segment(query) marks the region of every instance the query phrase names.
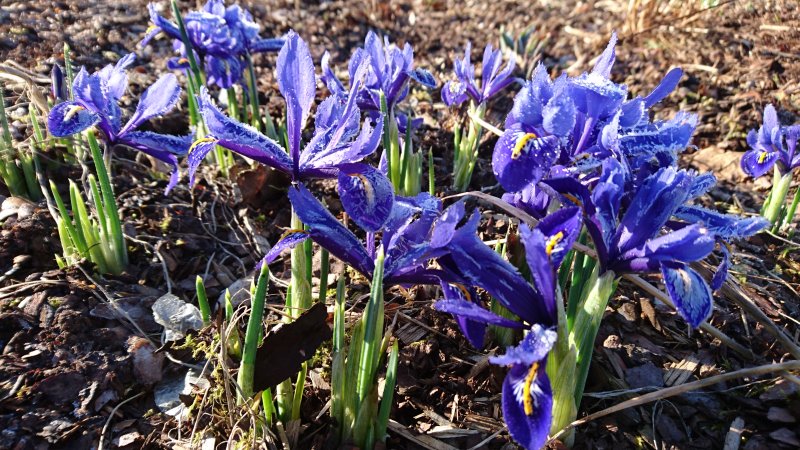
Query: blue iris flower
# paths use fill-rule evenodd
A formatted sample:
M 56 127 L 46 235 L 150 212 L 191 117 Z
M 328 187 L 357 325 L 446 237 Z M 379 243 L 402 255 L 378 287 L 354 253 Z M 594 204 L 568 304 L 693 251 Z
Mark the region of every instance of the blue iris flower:
M 364 47 L 356 49 L 349 62 L 349 72 L 352 84 L 355 72 L 367 61 L 369 68 L 363 85 L 356 91 L 358 105 L 361 109 L 375 113 L 380 112 L 380 94 L 384 94 L 389 111 L 394 111 L 395 106 L 408 95 L 410 82 L 414 81 L 427 88 L 434 88 L 436 83 L 431 73 L 424 69 L 414 67 L 414 59 L 413 50 L 409 43 L 405 44 L 402 49 L 389 42 L 388 37 L 381 38 L 375 33 L 371 31 L 366 35 Z M 346 92 L 343 83 L 337 78 L 329 64 L 329 56 L 326 51 L 322 65 L 323 70 L 321 78 L 331 92 L 335 94 Z M 406 124 L 404 117 L 397 116 L 397 121 L 402 133 Z
M 742 156 L 741 167 L 747 174 L 753 177 L 759 177 L 771 170 L 776 164 L 780 175 L 788 174 L 794 169 L 800 166 L 800 155 L 797 151 L 797 143 L 800 138 L 800 125 L 781 127 L 775 108 L 770 104 L 764 109 L 763 125 L 757 130 L 750 130 L 747 137 L 747 142 L 751 149 Z
M 338 178 L 338 191 L 343 199 L 354 197 L 366 199 L 363 205 L 343 200 L 344 209 L 360 226 L 373 231 L 381 228 L 391 212 L 394 194 L 388 179 L 378 170 L 360 161 L 375 152 L 381 140 L 383 119 L 379 116 L 374 126 L 366 119 L 362 125 L 356 94 L 364 83 L 369 63 L 368 59 L 354 71 L 350 92 L 329 97 L 317 107 L 314 135 L 304 146 L 301 142 L 301 134 L 309 117 L 316 93 L 316 77 L 313 63 L 307 44 L 295 33 L 290 31 L 278 57 L 276 73 L 280 90 L 286 102 L 287 118 L 288 152 L 277 143 L 248 125 L 240 123 L 224 115 L 212 102 L 206 93 L 198 100 L 209 135 L 196 142 L 188 157 L 190 177 L 194 174 L 203 158 L 216 144 L 288 174 L 296 183 L 312 178 Z
M 548 377 L 545 371 L 547 355 L 556 340 L 557 312 L 557 270 L 578 236 L 582 227 L 580 207 L 563 208 L 547 216 L 533 229 L 521 224 L 520 232 L 525 251 L 526 260 L 531 273 L 533 296 L 517 296 L 505 306 L 520 318 L 521 322 L 511 321 L 487 310 L 469 298 L 469 291 L 444 289 L 445 299 L 435 303 L 436 309 L 453 314 L 470 342 L 477 347 L 482 347 L 486 324 L 515 328 L 526 328 L 528 332 L 517 347 L 509 347 L 505 355 L 491 358 L 492 363 L 511 367 L 503 384 L 502 406 L 506 423 L 513 438 L 527 448 L 541 448 L 546 441 L 552 420 L 552 393 Z M 476 278 L 494 279 L 497 273 L 482 268 L 482 260 L 475 260 L 475 265 L 469 273 Z M 452 257 L 462 259 L 466 257 L 454 251 Z M 462 245 L 458 247 L 468 252 L 470 247 Z M 484 243 L 479 244 L 494 254 Z
M 712 312 L 712 289 L 704 279 L 690 267 L 690 263 L 705 259 L 715 248 L 716 242 L 749 236 L 767 226 L 766 221 L 760 218 L 743 219 L 735 216 L 721 214 L 688 203 L 713 186 L 714 178 L 671 167 L 662 167 L 641 182 L 636 182 L 627 165 L 609 157 L 603 162 L 602 171 L 591 192 L 580 182 L 572 178 L 548 179 L 547 184 L 563 195 L 565 202 L 580 205 L 584 212 L 586 228 L 594 244 L 602 273 L 610 271 L 616 274 L 661 272 L 669 294 L 682 317 L 693 327 L 698 327 Z M 714 283 L 715 289 L 722 283 L 718 278 Z
M 484 103 L 514 81 L 512 76 L 515 66 L 515 62 L 513 58 L 503 67 L 502 51 L 492 49 L 491 44 L 487 45 L 483 53 L 481 83 L 476 80 L 475 68 L 471 61 L 471 43 L 467 42 L 463 59 L 454 59 L 454 73 L 457 79 L 446 82 L 442 89 L 442 100 L 449 106 L 455 106 L 459 105 L 468 99 L 472 99 L 476 104 Z
M 553 82 L 542 65 L 538 66 L 515 98 L 514 105 L 506 120 L 506 131 L 497 141 L 493 155 L 493 170 L 500 184 L 512 194 L 523 190 L 550 176 L 576 175 L 598 168 L 603 160 L 619 152 L 631 158 L 631 166 L 644 166 L 656 158 L 663 162 L 658 167 L 674 162 L 676 154 L 686 148 L 696 123 L 696 117 L 682 113 L 669 121 L 650 122 L 647 110 L 675 89 L 683 72 L 679 69 L 670 70 L 656 88 L 644 98 L 639 96 L 626 101 L 628 91 L 626 86 L 612 82 L 609 78 L 615 55 L 616 36 L 613 37 L 591 72 L 575 77 L 561 76 Z M 524 203 L 523 197 L 543 199 L 525 194 L 514 198 L 517 207 Z
M 120 59 L 115 65 L 109 65 L 90 75 L 83 66 L 73 81 L 72 89 L 74 100 L 57 104 L 50 112 L 47 123 L 49 132 L 56 137 L 64 137 L 78 133 L 96 125 L 103 135 L 104 139 L 108 146 L 122 145 L 141 151 L 172 166 L 173 170 L 167 189 L 167 193 L 178 183 L 178 157 L 186 154 L 192 142 L 191 136 L 175 136 L 146 131 L 136 131 L 142 124 L 151 118 L 165 114 L 174 108 L 179 100 L 181 91 L 174 75 L 168 74 L 161 77 L 143 93 L 134 113 L 123 126 L 119 101 L 128 87 L 127 69 L 134 61 L 136 55 L 130 54 Z
M 223 88 L 229 88 L 241 79 L 244 66 L 243 58 L 248 54 L 279 50 L 283 44 L 283 38 L 260 38 L 259 33 L 259 26 L 254 22 L 251 13 L 237 5 L 225 7 L 223 0 L 209 0 L 201 10 L 188 13 L 183 17 L 186 30 L 192 49 L 185 49 L 178 25 L 158 14 L 155 4 L 149 4 L 148 9 L 150 13 L 152 25 L 140 45 L 145 45 L 156 35 L 163 32 L 174 39 L 173 46 L 180 56 L 169 60 L 168 68 L 185 70 L 189 68 L 188 51 L 192 51 L 197 61 L 203 61 L 209 84 L 215 84 Z

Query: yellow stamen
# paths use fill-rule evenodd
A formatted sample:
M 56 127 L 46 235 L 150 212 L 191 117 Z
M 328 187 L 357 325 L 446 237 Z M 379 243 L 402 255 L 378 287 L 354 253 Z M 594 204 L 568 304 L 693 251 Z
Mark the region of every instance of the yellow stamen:
M 767 158 L 768 154 L 767 152 L 763 152 L 759 154 L 758 163 L 762 165 Z
M 534 408 L 534 400 L 531 392 L 531 388 L 536 379 L 539 365 L 538 362 L 534 362 L 532 365 L 530 370 L 525 379 L 523 389 L 523 402 L 524 410 L 525 414 L 529 416 L 533 414 Z
M 549 258 L 556 245 L 562 240 L 563 240 L 564 236 L 563 232 L 559 231 L 559 232 L 549 238 L 546 244 L 546 253 Z
M 530 140 L 538 138 L 537 134 L 531 133 L 526 133 L 516 144 L 512 152 L 512 159 L 518 159 L 519 157 L 526 148 Z
M 69 121 L 73 117 L 79 112 L 85 109 L 85 108 L 79 105 L 74 105 L 69 108 L 62 121 L 65 122 Z
M 217 142 L 217 139 L 212 137 L 204 137 L 193 142 L 190 147 L 188 153 L 190 153 L 196 149 L 196 147 L 202 144 L 214 142 Z
M 471 294 L 465 286 L 459 283 L 455 283 L 454 285 L 461 291 L 467 301 L 472 302 Z

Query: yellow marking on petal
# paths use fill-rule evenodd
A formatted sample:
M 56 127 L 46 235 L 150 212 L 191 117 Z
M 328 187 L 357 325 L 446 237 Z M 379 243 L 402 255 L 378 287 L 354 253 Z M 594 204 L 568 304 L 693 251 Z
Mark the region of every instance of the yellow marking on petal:
M 472 302 L 471 294 L 470 293 L 468 289 L 462 284 L 458 283 L 454 283 L 454 284 L 462 293 L 467 301 Z
M 64 117 L 62 121 L 62 122 L 66 122 L 68 121 L 77 114 L 81 111 L 85 109 L 85 108 L 79 105 L 72 105 L 69 109 L 67 113 Z
M 767 152 L 763 152 L 759 154 L 758 161 L 759 164 L 763 164 L 766 159 L 767 159 L 768 155 L 768 153 Z
M 516 144 L 512 152 L 511 158 L 515 160 L 518 159 L 527 145 L 531 139 L 535 139 L 539 137 L 533 133 L 526 133 Z
M 183 57 L 181 58 L 179 58 L 177 62 L 179 63 L 177 64 L 185 64 L 189 63 L 189 60 L 187 58 Z
M 374 189 L 369 180 L 365 175 L 356 173 L 358 174 L 350 174 L 351 177 L 355 177 L 359 179 L 362 183 L 366 194 L 366 200 L 371 210 L 374 206 L 375 202 L 375 194 Z
M 145 34 L 149 34 L 157 29 L 161 28 L 154 24 L 152 24 L 146 29 Z
M 563 240 L 564 236 L 563 232 L 559 231 L 559 232 L 549 238 L 546 244 L 546 253 L 549 258 L 556 245 Z
M 195 150 L 197 146 L 207 143 L 215 142 L 219 141 L 215 138 L 211 137 L 204 137 L 193 142 L 190 147 L 188 153 L 190 153 Z
M 575 196 L 571 194 L 565 193 L 567 194 L 563 194 L 563 196 L 576 205 L 581 207 L 583 206 L 581 201 Z
M 536 379 L 539 366 L 539 362 L 534 362 L 532 365 L 530 370 L 525 379 L 523 387 L 523 403 L 524 411 L 527 416 L 532 416 L 534 409 L 534 400 L 532 395 L 531 388 Z

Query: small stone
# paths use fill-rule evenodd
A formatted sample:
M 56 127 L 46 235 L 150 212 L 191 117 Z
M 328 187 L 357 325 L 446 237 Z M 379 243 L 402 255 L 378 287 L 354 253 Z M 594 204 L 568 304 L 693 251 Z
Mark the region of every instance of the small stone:
M 770 433 L 769 435 L 772 439 L 786 444 L 792 446 L 796 448 L 800 447 L 800 443 L 795 432 L 787 428 L 781 428 Z
M 777 407 L 770 407 L 767 416 L 768 420 L 777 422 L 788 423 L 796 423 L 796 418 L 792 415 L 788 409 Z

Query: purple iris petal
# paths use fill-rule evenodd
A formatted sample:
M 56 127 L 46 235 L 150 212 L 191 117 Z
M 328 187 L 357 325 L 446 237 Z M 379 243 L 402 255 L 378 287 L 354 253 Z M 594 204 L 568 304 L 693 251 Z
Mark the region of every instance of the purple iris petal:
M 251 43 L 249 47 L 249 51 L 256 53 L 278 51 L 281 49 L 285 42 L 285 39 L 281 38 L 265 38 L 263 39 L 259 39 Z
M 607 46 L 596 62 L 593 68 L 592 73 L 606 78 L 610 78 L 611 69 L 615 61 L 616 54 L 615 53 L 615 48 L 617 41 L 617 35 L 614 31 Z
M 207 77 L 207 83 L 211 84 L 215 84 L 221 88 L 226 89 L 230 88 L 240 80 L 243 72 L 242 62 L 236 57 L 220 57 L 212 55 L 207 55 L 205 59 L 205 70 Z
M 303 185 L 299 184 L 289 189 L 288 195 L 296 213 L 301 220 L 308 228 L 310 237 L 321 246 L 329 250 L 334 255 L 363 274 L 371 274 L 374 268 L 374 263 L 358 238 L 338 221 Z
M 449 244 L 450 254 L 440 259 L 440 263 L 450 268 L 471 284 L 482 288 L 488 292 L 510 311 L 529 323 L 548 323 L 552 321 L 552 316 L 547 306 L 540 303 L 535 292 L 528 282 L 522 277 L 518 270 L 480 240 L 477 235 L 473 225 L 468 223 L 460 228 Z
M 449 299 L 437 301 L 434 305 L 434 308 L 440 311 L 469 319 L 469 320 L 504 327 L 518 329 L 524 328 L 524 325 L 518 322 L 498 315 L 489 311 L 470 301 Z M 471 343 L 477 348 L 482 348 L 483 339 L 470 339 Z M 449 286 L 448 289 L 461 294 L 460 289 Z
M 505 125 L 507 129 L 518 124 L 525 128 L 529 128 L 541 126 L 543 119 L 543 109 L 552 97 L 554 87 L 546 68 L 540 63 L 535 69 L 531 80 L 526 82 L 521 90 L 515 97 L 513 107 L 506 120 Z
M 286 173 L 291 173 L 292 161 L 282 147 L 250 126 L 235 121 L 224 114 L 214 105 L 204 88 L 198 100 L 205 124 L 211 134 L 220 145 L 238 153 Z
M 503 383 L 502 402 L 503 418 L 513 439 L 525 448 L 532 449 L 542 448 L 546 442 L 552 422 L 552 413 L 553 401 L 551 385 L 543 363 L 541 363 L 535 368 L 518 365 L 513 366 L 507 375 Z M 531 411 L 526 411 L 526 401 L 531 403 Z M 528 398 L 524 397 L 527 387 L 531 392 Z M 528 377 L 534 378 L 531 384 L 527 383 Z M 531 375 L 531 370 L 535 370 L 535 375 Z
M 183 136 L 177 136 L 161 134 L 147 131 L 142 132 L 138 131 L 129 131 L 120 137 L 119 143 L 143 152 L 172 166 L 173 168 L 168 185 L 166 189 L 167 194 L 177 184 L 179 173 L 177 156 L 181 156 L 187 153 L 192 141 L 191 135 Z
M 677 86 L 683 74 L 682 68 L 673 68 L 667 73 L 659 84 L 653 91 L 645 97 L 645 108 L 649 108 L 656 104 L 668 96 Z
M 539 137 L 533 133 L 527 133 L 517 130 L 507 130 L 497 141 L 492 158 L 492 168 L 497 179 L 506 191 L 517 191 L 532 183 L 541 179 L 557 157 L 557 151 L 558 139 L 554 136 Z
M 600 179 L 592 192 L 592 202 L 597 209 L 596 219 L 599 221 L 602 229 L 603 241 L 606 247 L 610 247 L 613 236 L 617 228 L 619 215 L 627 174 L 623 165 L 613 158 L 608 158 L 603 163 L 603 167 Z
M 691 262 L 703 259 L 713 251 L 715 244 L 714 236 L 700 224 L 693 224 L 682 228 L 646 242 L 643 247 L 630 250 L 622 255 L 620 263 L 613 268 L 618 272 L 646 272 L 658 269 L 659 263 L 672 261 Z
M 135 112 L 119 133 L 124 134 L 128 131 L 138 128 L 141 124 L 153 117 L 162 115 L 173 109 L 179 100 L 181 91 L 176 77 L 172 74 L 165 74 L 159 78 L 156 82 L 145 90 L 140 99 Z
M 508 348 L 504 355 L 490 358 L 490 362 L 494 364 L 512 366 L 503 383 L 502 404 L 504 418 L 513 439 L 526 448 L 533 449 L 543 448 L 551 427 L 553 400 L 550 382 L 545 369 L 547 362 L 547 355 L 552 348 L 557 338 L 555 330 L 546 328 L 536 324 L 525 336 L 518 346 Z
M 557 333 L 555 329 L 546 327 L 539 324 L 534 324 L 529 331 L 517 346 L 507 347 L 506 352 L 504 355 L 490 357 L 489 361 L 493 364 L 510 366 L 515 365 L 529 366 L 535 362 L 544 360 L 556 342 L 558 337 Z
M 456 232 L 457 226 L 466 214 L 465 205 L 465 198 L 448 207 L 436 220 L 433 225 L 433 230 L 431 236 L 431 246 L 435 248 L 442 247 L 449 244 Z
M 98 78 L 103 81 L 110 102 L 115 102 L 123 96 L 128 86 L 128 79 L 126 71 L 129 66 L 135 61 L 136 56 L 133 52 L 119 59 L 115 65 L 107 65 L 96 74 Z
M 711 289 L 703 278 L 696 272 L 683 263 L 662 263 L 662 273 L 667 290 L 679 313 L 695 329 L 711 315 L 713 305 Z
M 716 270 L 713 276 L 711 283 L 711 287 L 712 291 L 716 291 L 720 289 L 724 283 L 728 276 L 729 269 L 730 265 L 730 252 L 724 242 L 721 246 L 722 257 L 721 261 Z
M 262 263 L 271 264 L 285 249 L 290 249 L 295 247 L 309 238 L 309 232 L 302 230 L 290 230 L 283 235 L 280 239 L 269 251 L 262 260 Z
M 672 120 L 658 122 L 626 132 L 620 138 L 620 146 L 624 153 L 629 156 L 652 155 L 661 152 L 677 153 L 683 151 L 689 144 L 692 135 L 697 125 L 697 115 L 679 113 Z
M 287 104 L 286 123 L 288 138 L 288 143 L 294 166 L 295 178 L 299 177 L 299 160 L 301 135 L 314 100 L 316 89 L 316 82 L 313 62 L 307 45 L 293 30 L 287 34 L 286 42 L 278 55 L 277 68 L 277 75 L 279 88 Z
M 709 231 L 713 235 L 722 239 L 740 239 L 747 238 L 753 235 L 769 226 L 769 221 L 762 217 L 755 217 L 745 218 L 735 215 L 724 214 L 699 206 L 692 205 L 690 206 L 682 206 L 676 211 L 675 216 L 690 223 L 702 223 Z
M 564 208 L 552 213 L 540 221 L 536 228 L 540 231 L 545 239 L 545 246 L 547 254 L 554 269 L 557 270 L 564 258 L 571 249 L 575 241 L 579 236 L 582 226 L 582 222 L 581 209 L 577 207 Z
M 741 166 L 744 172 L 752 177 L 757 178 L 769 172 L 775 164 L 780 158 L 780 151 L 772 151 L 761 148 L 746 151 L 741 160 Z
M 354 163 L 340 166 L 337 189 L 345 210 L 359 227 L 369 232 L 375 232 L 380 230 L 389 218 L 394 200 L 394 194 L 391 182 L 381 172 L 366 164 Z
M 535 293 L 535 300 L 546 312 L 547 318 L 536 323 L 555 324 L 557 319 L 556 312 L 556 271 L 558 267 L 553 264 L 548 251 L 548 238 L 538 228 L 530 229 L 523 223 L 520 227 L 520 234 L 525 250 L 525 258 L 529 268 L 533 282 Z
M 566 89 L 563 85 L 566 79 L 560 78 L 556 85 L 556 93 L 547 103 L 542 110 L 542 125 L 545 130 L 550 133 L 560 137 L 567 136 L 574 128 L 576 121 L 576 109 L 574 104 Z
M 48 117 L 47 127 L 51 135 L 58 137 L 63 137 L 75 134 L 85 130 L 99 122 L 101 117 L 98 114 L 87 109 L 75 102 L 71 101 L 67 101 L 58 104 L 53 107 Z
M 147 7 L 150 15 L 150 19 L 152 23 L 152 27 L 138 45 L 143 46 L 148 44 L 150 40 L 162 31 L 169 36 L 175 39 L 181 39 L 181 34 L 177 25 L 158 14 L 155 3 L 149 3 Z
M 607 78 L 595 73 L 583 74 L 578 77 L 571 80 L 570 89 L 570 95 L 574 102 L 577 109 L 592 119 L 604 119 L 612 115 L 621 105 L 627 95 L 627 88 L 623 85 L 615 84 Z
M 550 195 L 544 190 L 537 187 L 537 184 L 533 183 L 516 192 L 503 194 L 502 200 L 524 211 L 535 218 L 540 219 L 545 216 L 552 199 Z
M 624 253 L 630 249 L 637 248 L 656 235 L 660 229 L 682 204 L 687 200 L 692 177 L 686 172 L 669 167 L 660 169 L 657 173 L 649 177 L 637 191 L 621 221 L 617 232 L 614 238 L 620 253 Z
M 475 290 L 464 287 L 459 287 L 453 286 L 443 281 L 441 284 L 445 300 L 441 300 L 434 304 L 434 308 L 442 312 L 449 313 L 455 318 L 463 334 L 474 348 L 481 349 L 484 345 L 487 323 L 491 323 L 492 314 L 473 302 L 478 300 Z M 491 316 L 485 318 L 484 313 Z M 474 320 L 477 318 L 487 320 Z
M 695 199 L 701 196 L 706 194 L 711 188 L 715 186 L 717 180 L 713 173 L 709 172 L 705 172 L 697 175 L 694 179 L 691 186 L 689 195 L 690 199 Z
M 330 65 L 330 53 L 326 50 L 322 57 L 321 62 L 322 72 L 321 79 L 331 93 L 337 96 L 345 96 L 346 91 L 342 83 L 335 74 Z
M 467 92 L 467 85 L 459 81 L 450 80 L 445 83 L 441 91 L 442 101 L 448 106 L 456 106 L 466 101 L 468 97 Z

